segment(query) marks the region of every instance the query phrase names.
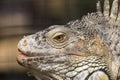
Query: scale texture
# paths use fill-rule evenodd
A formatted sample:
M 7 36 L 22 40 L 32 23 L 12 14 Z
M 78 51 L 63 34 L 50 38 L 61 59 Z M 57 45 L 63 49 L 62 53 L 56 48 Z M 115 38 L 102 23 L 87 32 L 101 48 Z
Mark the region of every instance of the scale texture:
M 120 11 L 118 3 L 118 0 L 114 0 L 111 7 L 110 8 L 109 1 L 110 0 L 105 0 L 104 2 L 104 6 L 105 7 L 101 8 L 100 0 L 96 5 L 97 7 L 97 11 L 92 13 L 88 13 L 88 14 L 83 16 L 80 20 L 77 20 L 71 21 L 64 25 L 55 25 L 51 26 L 44 30 L 37 32 L 37 33 L 26 36 L 21 39 L 18 44 L 18 50 L 22 53 L 17 56 L 17 60 L 19 64 L 27 68 L 31 74 L 32 75 L 38 80 L 120 80 Z

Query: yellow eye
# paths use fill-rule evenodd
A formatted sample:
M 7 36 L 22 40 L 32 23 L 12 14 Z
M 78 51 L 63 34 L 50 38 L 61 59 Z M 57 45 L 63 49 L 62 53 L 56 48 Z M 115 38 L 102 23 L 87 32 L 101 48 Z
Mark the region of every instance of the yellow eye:
M 56 43 L 61 43 L 65 41 L 67 38 L 65 33 L 56 33 L 53 37 L 53 41 L 58 42 Z

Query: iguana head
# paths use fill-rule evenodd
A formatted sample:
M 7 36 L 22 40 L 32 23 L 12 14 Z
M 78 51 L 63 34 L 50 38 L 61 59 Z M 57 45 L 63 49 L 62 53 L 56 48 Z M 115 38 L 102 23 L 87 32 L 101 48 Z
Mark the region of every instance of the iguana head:
M 75 21 L 70 22 L 66 25 L 55 25 L 48 28 L 44 30 L 31 35 L 26 36 L 22 39 L 20 41 L 18 44 L 18 48 L 21 53 L 17 58 L 18 62 L 25 67 L 26 67 L 32 71 L 33 74 L 36 71 L 41 75 L 46 75 L 51 77 L 51 76 L 55 75 L 54 79 L 55 77 L 56 79 L 56 74 L 59 75 L 64 74 L 59 72 L 64 69 L 67 68 L 72 68 L 72 64 L 76 65 L 79 64 L 75 62 L 79 61 L 78 62 L 82 60 L 90 60 L 93 62 L 92 59 L 94 59 L 94 61 L 99 60 L 101 60 L 100 57 L 103 56 L 104 52 L 102 51 L 107 51 L 103 48 L 105 47 L 93 33 L 97 34 L 95 29 L 93 32 L 89 32 L 92 34 L 85 32 L 86 30 L 81 30 L 84 29 L 82 26 L 80 31 L 75 28 L 79 26 L 80 19 Z M 104 69 L 106 64 L 104 64 Z M 96 55 L 101 55 L 99 56 L 95 56 Z M 75 24 L 76 22 L 76 25 L 72 25 Z M 94 57 L 91 57 L 89 56 L 93 56 Z M 83 64 L 82 62 L 79 63 Z M 87 34 L 88 36 L 88 37 L 86 36 Z M 35 71 L 33 71 L 31 70 L 35 70 Z M 45 77 L 44 77 L 45 79 L 47 78 Z M 61 78 L 60 75 L 59 77 Z M 92 64 L 91 65 L 92 67 Z M 57 77 L 58 79 L 58 76 Z
M 65 48 L 69 47 L 69 50 L 71 46 L 71 50 L 74 45 L 75 47 L 75 44 L 72 44 L 78 40 L 77 37 L 76 35 L 75 37 L 75 33 L 77 33 L 68 27 L 63 26 L 65 25 L 54 25 L 56 26 L 52 26 L 47 29 L 46 29 L 43 31 L 38 32 L 38 33 L 28 36 L 25 37 L 19 42 L 18 47 L 20 50 L 21 51 L 26 54 L 29 55 L 45 55 L 47 56 L 59 53 L 59 54 L 64 52 L 65 50 Z
M 53 63 L 55 60 L 55 62 L 59 61 L 57 62 L 67 62 L 65 61 L 69 58 L 65 58 L 71 55 L 81 55 L 86 54 L 87 56 L 86 52 L 88 52 L 86 44 L 87 44 L 87 40 L 85 43 L 84 38 L 82 33 L 83 33 L 81 30 L 81 34 L 79 31 L 79 35 L 76 30 L 71 28 L 70 26 L 66 25 L 55 25 L 53 26 L 52 26 L 42 31 L 36 33 L 32 35 L 26 36 L 19 42 L 18 47 L 19 51 L 23 53 L 23 55 L 30 56 L 26 58 L 28 58 L 28 59 L 32 57 L 38 57 L 36 58 L 40 57 L 46 59 L 50 58 L 48 57 L 53 58 Z M 51 65 L 52 61 L 52 59 L 50 62 Z M 43 64 L 41 63 L 43 62 L 39 63 L 39 64 Z M 79 53 L 80 51 L 81 53 L 81 54 Z M 45 69 L 45 66 L 44 67 Z
M 100 2 L 97 3 L 97 6 L 98 12 L 89 14 L 85 16 L 80 20 L 71 21 L 65 25 L 54 25 L 44 30 L 31 35 L 26 36 L 19 41 L 18 46 L 18 50 L 22 53 L 17 56 L 17 62 L 31 70 L 34 75 L 39 79 L 47 80 L 51 79 L 64 80 L 73 80 L 74 76 L 74 80 L 78 80 L 77 78 L 79 77 L 79 80 L 97 80 L 99 78 L 95 78 L 96 75 L 100 74 L 101 80 L 110 80 L 112 70 L 111 69 L 112 62 L 111 59 L 110 54 L 112 54 L 112 47 L 110 46 L 114 45 L 114 43 L 110 43 L 110 41 L 114 41 L 112 37 L 110 36 L 116 36 L 114 31 L 118 31 L 113 29 L 116 26 L 118 26 L 118 21 L 120 20 L 119 15 L 117 19 L 115 12 L 116 13 L 118 13 L 118 9 L 117 11 L 115 7 L 119 5 L 114 5 L 119 2 L 116 0 L 114 0 L 113 5 L 113 7 L 111 11 L 111 15 L 109 15 L 109 4 L 108 6 L 109 1 L 107 0 L 105 2 L 104 12 L 102 13 L 100 10 Z M 115 74 L 117 74 L 118 67 L 117 66 L 116 72 Z M 81 77 L 83 73 L 84 77 Z M 112 67 L 115 68 L 116 68 L 116 67 Z

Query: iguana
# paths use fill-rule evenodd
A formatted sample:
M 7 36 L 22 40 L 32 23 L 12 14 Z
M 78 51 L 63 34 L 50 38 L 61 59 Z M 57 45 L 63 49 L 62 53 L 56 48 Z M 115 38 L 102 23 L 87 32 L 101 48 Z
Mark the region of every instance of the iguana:
M 18 49 L 22 54 L 17 55 L 17 60 L 19 64 L 29 69 L 33 76 L 35 76 L 37 80 L 120 80 L 120 22 L 120 9 L 118 4 L 118 0 L 114 0 L 110 11 L 110 7 L 109 2 L 110 1 L 106 0 L 104 2 L 104 9 L 102 10 L 101 6 L 100 1 L 98 1 L 97 6 L 97 12 L 89 13 L 88 14 L 88 15 L 83 16 L 81 20 L 77 20 L 71 21 L 64 25 L 53 25 L 46 29 L 31 35 L 26 36 L 19 41 L 18 45 Z

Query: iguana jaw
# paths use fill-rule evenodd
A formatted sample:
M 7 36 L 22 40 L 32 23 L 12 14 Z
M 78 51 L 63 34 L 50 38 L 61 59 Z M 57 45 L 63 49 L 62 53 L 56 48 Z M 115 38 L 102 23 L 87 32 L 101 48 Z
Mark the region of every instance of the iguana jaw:
M 44 55 L 27 55 L 30 53 L 24 53 L 20 50 L 18 49 L 20 53 L 21 54 L 18 54 L 17 58 L 17 62 L 21 65 L 25 67 L 29 68 L 33 67 L 32 68 L 37 66 L 38 67 L 39 66 L 40 68 L 40 65 L 44 65 L 44 67 L 47 67 L 47 64 L 45 63 L 52 64 L 57 64 L 61 63 L 59 64 L 66 62 L 67 61 L 69 56 L 73 54 L 58 54 Z M 34 66 L 35 63 L 36 66 Z

